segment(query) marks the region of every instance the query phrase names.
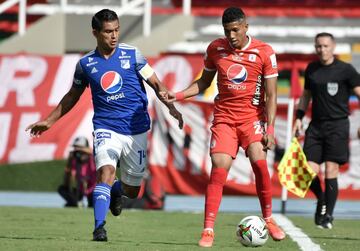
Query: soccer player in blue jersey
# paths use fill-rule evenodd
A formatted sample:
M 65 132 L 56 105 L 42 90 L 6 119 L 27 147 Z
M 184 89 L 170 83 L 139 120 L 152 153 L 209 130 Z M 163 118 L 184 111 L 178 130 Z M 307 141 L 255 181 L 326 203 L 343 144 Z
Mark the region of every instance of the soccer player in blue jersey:
M 146 168 L 147 137 L 146 133 L 150 128 L 150 119 L 147 109 L 148 102 L 143 80 L 153 88 L 157 96 L 169 109 L 170 114 L 178 120 L 180 129 L 183 124 L 182 116 L 174 106 L 168 103 L 160 96 L 159 92 L 167 91 L 138 49 L 132 46 L 118 42 L 119 36 L 119 20 L 117 15 L 113 10 L 103 9 L 95 14 L 92 19 L 93 34 L 97 41 L 97 48 L 80 59 L 76 66 L 72 88 L 62 99 L 56 108 L 43 120 L 30 125 L 26 129 L 32 137 L 38 137 L 64 115 L 72 109 L 79 99 L 87 86 L 91 88 L 94 111 L 93 121 L 94 131 L 94 148 L 97 173 L 97 184 L 94 190 L 94 208 L 95 228 L 93 234 L 93 241 L 107 241 L 107 234 L 104 228 L 106 215 L 109 208 L 115 216 L 121 214 L 121 196 L 126 196 L 130 198 L 136 198 L 140 189 L 140 185 Z M 120 166 L 121 181 L 115 181 L 116 166 Z

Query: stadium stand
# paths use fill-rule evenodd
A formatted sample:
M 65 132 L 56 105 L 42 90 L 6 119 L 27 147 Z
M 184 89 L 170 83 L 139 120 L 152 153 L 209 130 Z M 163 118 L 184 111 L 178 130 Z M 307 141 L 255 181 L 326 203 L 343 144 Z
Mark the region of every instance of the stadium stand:
M 14 5 L 14 6 L 6 10 L 2 13 L 0 13 L 0 42 L 5 39 L 18 32 L 19 29 L 18 24 L 18 17 L 19 7 L 18 5 Z M 43 15 L 28 15 L 27 18 L 27 24 L 25 25 L 29 26 L 33 23 L 40 19 Z M 47 1 L 45 0 L 27 0 L 27 6 L 29 7 L 34 4 L 40 3 L 44 3 Z M 7 0 L 0 0 L 0 5 L 6 1 Z
M 151 6 L 164 6 L 162 1 L 126 0 L 122 1 L 103 1 L 94 1 L 97 5 L 89 5 L 89 2 L 83 1 L 72 1 L 52 1 L 48 3 L 34 4 L 27 9 L 27 14 L 46 15 L 28 29 L 24 37 L 17 36 L 13 36 L 0 44 L 0 53 L 14 53 L 23 52 L 56 55 L 67 53 L 75 53 L 88 51 L 93 49 L 94 43 L 92 36 L 90 32 L 78 32 L 89 30 L 89 21 L 94 13 L 102 8 L 110 8 L 116 11 L 120 17 L 121 27 L 121 41 L 141 47 L 144 54 L 154 56 L 166 50 L 169 44 L 182 40 L 185 30 L 190 30 L 193 25 L 191 16 L 175 15 L 168 13 L 160 15 L 151 15 Z M 47 30 L 47 36 L 53 38 L 48 41 L 41 41 L 39 38 L 44 35 L 43 30 Z M 170 36 L 163 36 L 172 31 L 174 26 L 177 30 Z M 144 36 L 148 36 L 147 39 L 152 43 L 144 43 Z M 61 6 L 61 2 L 67 2 L 66 6 Z M 121 21 L 126 19 L 126 23 Z
M 271 44 L 278 53 L 304 53 L 309 54 L 313 52 L 313 36 L 320 31 L 327 31 L 332 33 L 336 36 L 338 44 L 337 49 L 337 54 L 350 54 L 353 46 L 360 38 L 360 4 L 353 0 L 312 1 L 314 0 L 296 1 L 275 0 L 270 3 L 264 0 L 248 1 L 236 1 L 236 5 L 242 7 L 249 17 L 250 29 L 248 33 Z M 176 33 L 178 40 L 174 42 L 168 41 L 167 47 L 162 46 L 157 52 L 196 53 L 203 53 L 209 41 L 223 34 L 220 18 L 224 7 L 234 4 L 235 1 L 191 0 L 191 11 L 194 21 L 188 20 L 192 17 L 185 16 L 178 22 L 186 25 L 176 25 L 178 30 Z M 93 0 L 66 0 L 67 7 L 61 7 L 62 1 L 58 0 L 29 0 L 27 9 L 29 24 L 44 15 L 53 15 L 61 10 L 69 16 L 73 14 L 80 16 L 89 15 L 93 8 L 109 7 L 117 10 L 128 16 L 139 16 L 130 23 L 133 29 L 122 31 L 123 39 L 133 30 L 139 31 L 138 26 L 142 23 L 141 10 L 138 3 L 143 1 Z M 184 4 L 183 0 L 156 0 L 151 2 L 152 11 L 151 30 L 160 24 L 164 26 L 170 19 L 163 16 L 181 16 L 181 9 Z M 1 15 L 0 19 L 9 19 L 0 22 L 0 35 L 3 27 L 3 37 L 8 36 L 17 30 L 17 15 L 18 7 L 16 6 Z M 125 10 L 120 8 L 119 2 L 128 4 L 134 7 Z M 71 47 L 63 52 L 76 52 L 77 48 Z M 162 27 L 164 33 L 168 33 L 169 27 Z M 68 32 L 67 36 L 74 33 Z M 82 51 L 89 49 L 85 47 Z
M 351 53 L 351 46 L 358 41 L 360 33 L 359 25 L 360 23 L 360 4 L 356 1 L 347 0 L 319 1 L 287 1 L 277 0 L 269 2 L 261 0 L 253 1 L 241 1 L 236 1 L 236 5 L 242 7 L 248 16 L 250 25 L 249 34 L 255 36 L 259 39 L 269 42 L 274 48 L 277 53 L 304 53 L 308 54 L 313 52 L 313 39 L 314 35 L 321 31 L 325 31 L 333 33 L 336 37 L 338 42 L 337 49 L 337 54 L 346 54 Z M 186 33 L 182 42 L 170 46 L 169 50 L 175 52 L 182 51 L 192 53 L 198 52 L 203 53 L 204 49 L 209 42 L 216 37 L 223 35 L 220 17 L 224 8 L 231 5 L 234 5 L 234 1 L 208 1 L 196 0 L 192 2 L 192 14 L 196 16 L 195 25 L 194 29 Z M 180 6 L 182 1 L 178 0 L 172 0 L 173 6 Z
M 16 53 L 20 51 L 49 54 L 80 53 L 93 49 L 93 41 L 90 33 L 78 31 L 89 29 L 92 8 L 109 8 L 116 9 L 124 15 L 119 19 L 127 22 L 121 22 L 121 41 L 140 47 L 146 56 L 157 56 L 161 53 L 170 54 L 202 54 L 211 40 L 223 35 L 223 30 L 221 24 L 221 15 L 224 8 L 234 4 L 234 1 L 196 0 L 191 0 L 191 15 L 184 15 L 184 0 L 151 0 L 151 15 L 150 34 L 146 39 L 152 43 L 144 43 L 144 16 L 141 11 L 140 0 L 66 0 L 67 7 L 61 9 L 61 0 L 29 0 L 27 9 L 28 24 L 38 21 L 35 25 L 28 30 L 26 37 L 22 38 L 15 36 L 8 41 L 0 44 L 0 53 Z M 313 38 L 315 34 L 321 31 L 333 32 L 337 40 L 337 53 L 341 58 L 351 62 L 360 69 L 360 46 L 358 42 L 360 37 L 360 2 L 353 0 L 318 0 L 291 1 L 279 0 L 270 1 L 260 0 L 250 1 L 238 0 L 235 5 L 242 7 L 249 17 L 249 34 L 272 45 L 278 55 L 278 60 L 283 70 L 280 74 L 280 86 L 283 78 L 285 87 L 289 85 L 290 77 L 294 71 L 293 68 L 298 69 L 298 74 L 301 78 L 306 63 L 313 58 Z M 0 15 L 0 20 L 4 20 L 10 14 L 12 21 L 0 21 L 0 36 L 6 37 L 17 30 L 17 15 L 18 7 L 14 7 Z M 50 46 L 40 43 L 38 38 L 42 30 L 48 30 L 53 39 Z M 133 8 L 123 9 L 121 4 L 132 4 Z M 1 34 L 1 27 L 5 28 Z M 39 20 L 43 16 L 47 17 Z

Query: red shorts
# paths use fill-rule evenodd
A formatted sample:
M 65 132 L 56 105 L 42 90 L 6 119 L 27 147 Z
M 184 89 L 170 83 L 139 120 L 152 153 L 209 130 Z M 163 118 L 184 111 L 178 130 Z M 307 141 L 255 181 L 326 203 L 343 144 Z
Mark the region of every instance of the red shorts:
M 260 120 L 250 120 L 246 122 L 233 125 L 225 123 L 217 123 L 212 125 L 211 130 L 212 134 L 210 144 L 210 154 L 219 153 L 224 153 L 228 154 L 233 158 L 237 157 L 236 156 L 240 145 L 246 152 L 249 145 L 254 142 L 261 142 L 265 131 L 264 124 L 265 126 L 265 122 Z

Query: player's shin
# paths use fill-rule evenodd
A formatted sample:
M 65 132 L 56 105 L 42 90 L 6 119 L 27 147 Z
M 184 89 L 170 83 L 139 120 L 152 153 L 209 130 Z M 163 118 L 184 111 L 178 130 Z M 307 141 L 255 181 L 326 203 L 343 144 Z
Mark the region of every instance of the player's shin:
M 205 201 L 205 206 L 204 225 L 204 229 L 213 229 L 215 221 L 221 201 L 222 196 L 223 188 L 226 182 L 228 171 L 224 168 L 213 168 L 210 175 L 210 180 L 207 187 Z
M 96 185 L 96 186 L 93 193 L 94 209 L 95 227 L 95 229 L 104 224 L 107 213 L 109 208 L 110 202 L 110 191 L 111 187 L 107 184 L 105 183 L 100 183 Z
M 261 207 L 262 212 L 264 219 L 269 218 L 271 217 L 272 213 L 272 192 L 270 176 L 268 171 L 267 164 L 266 160 L 258 160 L 251 164 L 252 166 L 253 171 L 255 175 L 256 183 L 256 189 L 259 199 Z

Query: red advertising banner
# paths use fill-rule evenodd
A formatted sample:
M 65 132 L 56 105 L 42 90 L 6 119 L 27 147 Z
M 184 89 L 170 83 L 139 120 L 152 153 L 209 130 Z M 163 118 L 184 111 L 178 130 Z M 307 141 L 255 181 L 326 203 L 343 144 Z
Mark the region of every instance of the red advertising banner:
M 0 84 L 1 88 L 0 97 L 0 163 L 7 163 L 26 162 L 40 160 L 48 160 L 64 158 L 66 155 L 66 150 L 72 140 L 80 131 L 91 135 L 91 116 L 89 120 L 89 113 L 92 114 L 92 105 L 90 99 L 90 92 L 87 90 L 73 111 L 62 118 L 50 131 L 45 133 L 39 138 L 31 139 L 25 131 L 26 126 L 46 116 L 58 103 L 71 86 L 73 73 L 75 65 L 81 55 L 74 55 L 47 57 L 31 55 L 0 56 Z
M 73 110 L 66 115 L 48 131 L 38 138 L 32 139 L 25 130 L 26 126 L 43 118 L 55 107 L 63 96 L 69 89 L 72 83 L 73 72 L 80 55 L 46 56 L 20 54 L 18 55 L 0 55 L 0 163 L 14 163 L 58 159 L 62 159 L 67 156 L 72 141 L 76 136 L 83 135 L 92 140 L 92 114 L 91 93 L 87 89 Z M 152 173 L 158 176 L 168 193 L 196 195 L 204 193 L 211 167 L 209 152 L 210 128 L 213 107 L 212 100 L 217 93 L 216 89 L 213 85 L 205 93 L 192 100 L 175 104 L 183 114 L 185 122 L 185 127 L 182 131 L 177 128 L 176 121 L 169 116 L 166 108 L 157 101 L 152 90 L 148 87 L 149 108 L 153 121 L 152 128 L 149 134 L 149 167 Z M 183 89 L 200 74 L 202 67 L 202 55 L 164 55 L 159 57 L 148 60 L 161 80 L 171 89 L 175 91 Z M 360 154 L 360 142 L 356 138 L 356 132 L 360 116 L 360 112 L 354 105 L 351 116 L 351 138 L 350 143 L 351 155 L 349 163 L 342 168 L 339 178 L 340 198 L 347 199 L 360 199 Z M 243 151 L 240 151 L 232 166 L 224 192 L 226 194 L 255 195 L 254 178 L 250 164 Z M 276 167 L 278 159 L 285 145 L 287 118 L 287 105 L 279 105 L 275 128 L 278 147 L 277 151 L 270 151 L 268 155 L 269 171 L 272 178 L 275 196 L 280 196 L 281 188 L 277 178 Z M 305 118 L 305 124 L 309 122 L 309 118 Z

